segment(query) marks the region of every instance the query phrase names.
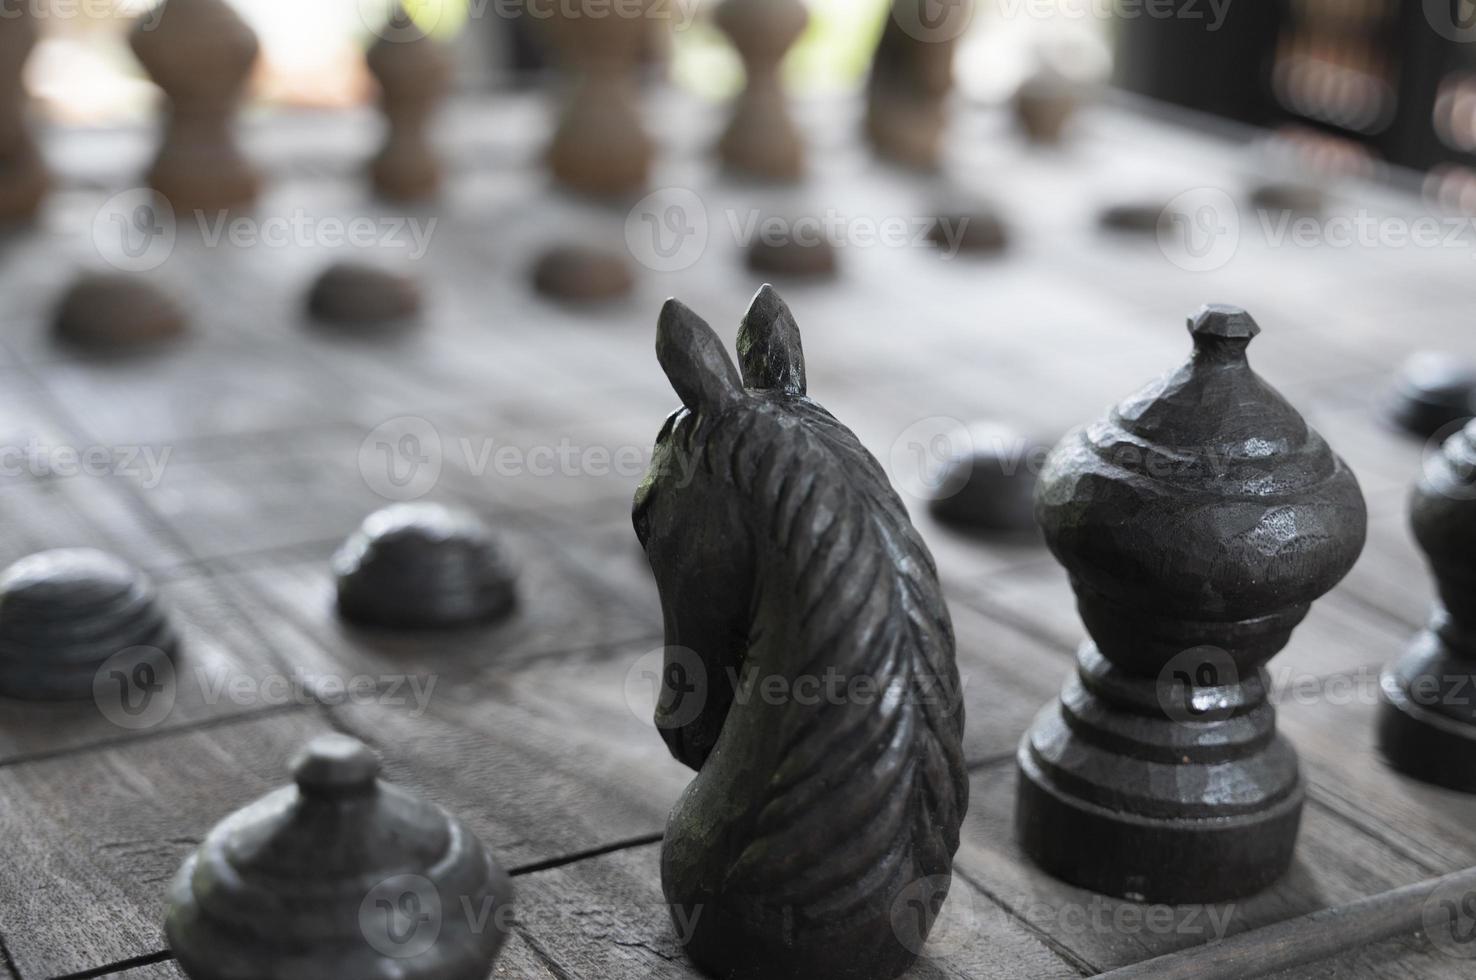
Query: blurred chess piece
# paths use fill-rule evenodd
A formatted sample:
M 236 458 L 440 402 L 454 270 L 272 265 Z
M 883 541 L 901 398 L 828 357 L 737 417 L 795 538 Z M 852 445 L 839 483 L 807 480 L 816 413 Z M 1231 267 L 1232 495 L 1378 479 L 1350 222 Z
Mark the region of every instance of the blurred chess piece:
M 1030 142 L 1042 145 L 1058 145 L 1081 102 L 1078 84 L 1052 65 L 1043 64 L 1019 85 L 1012 100 L 1016 121 Z
M 947 119 L 947 102 L 953 86 L 953 60 L 958 37 L 950 30 L 935 37 L 917 27 L 928 23 L 925 6 L 937 0 L 894 0 L 874 58 L 868 88 L 866 134 L 879 155 L 907 166 L 928 170 L 937 168 Z
M 0 84 L 0 156 L 0 222 L 22 221 L 31 218 L 37 210 L 44 195 L 48 181 L 45 168 L 26 121 L 27 100 L 22 79 L 23 68 L 38 37 L 33 5 L 21 4 L 16 6 L 13 17 L 7 17 L 0 25 Z
M 130 40 L 137 58 L 170 101 L 161 146 L 148 174 L 148 182 L 177 209 L 212 211 L 250 204 L 261 186 L 258 174 L 237 146 L 231 127 L 259 48 L 256 35 L 224 0 L 166 0 L 160 8 L 137 21 Z
M 645 187 L 654 156 L 654 145 L 642 122 L 636 78 L 639 61 L 648 40 L 650 18 L 614 15 L 596 18 L 559 4 L 548 24 L 573 83 L 546 157 L 554 177 L 575 190 L 599 196 L 619 196 Z M 650 0 L 636 0 L 644 12 Z M 625 4 L 621 13 L 627 13 L 632 4 Z
M 386 142 L 371 164 L 371 176 L 377 192 L 396 201 L 432 197 L 440 186 L 443 171 L 428 137 L 428 125 L 449 87 L 453 68 L 445 47 L 418 27 L 403 8 L 399 8 L 367 55 L 368 68 L 381 87 L 380 106 L 389 126 Z
M 736 101 L 733 116 L 717 147 L 722 162 L 735 171 L 768 180 L 793 181 L 803 176 L 805 165 L 804 142 L 789 112 L 780 70 L 783 60 L 808 24 L 808 11 L 799 0 L 726 0 L 716 9 L 716 24 L 728 37 L 743 61 L 746 77 L 745 88 Z

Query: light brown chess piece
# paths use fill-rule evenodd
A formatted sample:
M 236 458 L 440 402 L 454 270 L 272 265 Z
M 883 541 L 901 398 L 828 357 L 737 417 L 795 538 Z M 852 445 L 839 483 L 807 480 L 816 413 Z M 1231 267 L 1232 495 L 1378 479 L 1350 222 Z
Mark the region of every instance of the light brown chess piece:
M 570 4 L 550 4 L 550 34 L 559 48 L 573 83 L 546 157 L 554 177 L 575 190 L 599 196 L 617 196 L 645 187 L 654 156 L 654 145 L 643 125 L 636 82 L 637 68 L 649 35 L 650 18 L 629 16 L 633 4 L 624 3 L 620 13 L 596 18 Z M 650 0 L 636 0 L 644 11 Z
M 37 147 L 27 127 L 25 90 L 22 81 L 22 70 L 38 36 L 31 5 L 20 4 L 15 7 L 15 16 L 0 20 L 0 222 L 24 221 L 34 216 L 44 195 L 48 183 L 46 171 Z
M 421 31 L 403 9 L 398 10 L 368 53 L 368 68 L 381 86 L 380 106 L 388 122 L 388 136 L 369 169 L 376 189 L 385 197 L 402 201 L 433 196 L 441 185 L 442 169 L 428 137 L 427 126 L 449 86 L 453 66 L 443 44 Z
M 928 170 L 937 169 L 948 118 L 948 99 L 953 87 L 953 63 L 959 31 L 945 26 L 932 27 L 925 7 L 937 0 L 895 0 L 875 54 L 868 89 L 868 102 L 865 125 L 868 139 L 881 156 L 910 167 Z M 966 24 L 971 8 L 970 0 L 955 0 L 948 17 Z
M 718 145 L 719 156 L 728 167 L 745 174 L 771 180 L 788 181 L 802 178 L 805 168 L 804 142 L 789 112 L 780 70 L 783 60 L 808 24 L 808 11 L 798 0 L 725 0 L 716 10 L 716 23 L 729 38 L 742 59 L 746 74 L 746 86 L 737 100 L 733 116 Z
M 138 21 L 130 38 L 135 54 L 170 102 L 162 142 L 147 179 L 177 210 L 215 211 L 251 203 L 261 185 L 258 174 L 236 144 L 231 126 L 259 48 L 256 35 L 224 0 L 165 0 L 164 6 Z
M 1044 64 L 1021 83 L 1015 94 L 1013 102 L 1014 112 L 1019 126 L 1031 142 L 1044 145 L 1059 144 L 1079 106 L 1080 98 L 1077 85 L 1060 70 L 1048 64 Z

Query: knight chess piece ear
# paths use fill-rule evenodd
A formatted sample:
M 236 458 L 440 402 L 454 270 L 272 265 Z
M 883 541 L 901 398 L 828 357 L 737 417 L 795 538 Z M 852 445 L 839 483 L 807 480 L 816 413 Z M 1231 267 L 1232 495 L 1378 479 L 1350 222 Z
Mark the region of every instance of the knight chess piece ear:
M 964 721 L 952 629 L 933 560 L 882 468 L 850 431 L 808 397 L 801 334 L 787 305 L 766 285 L 753 301 L 739 332 L 740 373 L 711 326 L 674 299 L 661 311 L 657 356 L 682 404 L 659 435 L 650 470 L 638 491 L 633 520 L 656 578 L 666 616 L 666 668 L 655 721 L 674 756 L 698 772 L 671 814 L 662 853 L 662 885 L 689 957 L 712 976 L 752 980 L 889 980 L 907 970 L 918 956 L 947 893 L 969 791 L 961 743 Z M 837 698 L 801 698 L 802 684 L 821 675 L 836 679 Z M 757 683 L 774 697 L 737 697 Z
M 1111 895 L 1168 904 L 1224 901 L 1256 892 L 1281 877 L 1291 862 L 1304 797 L 1296 753 L 1276 729 L 1265 663 L 1285 646 L 1313 603 L 1346 575 L 1362 550 L 1366 533 L 1366 507 L 1354 474 L 1288 402 L 1251 369 L 1246 349 L 1260 329 L 1243 309 L 1210 305 L 1189 321 L 1194 352 L 1180 368 L 1121 403 L 1104 420 L 1069 433 L 1047 460 L 1036 491 L 1036 514 L 1052 553 L 1066 567 L 1089 635 L 1058 702 L 1041 711 L 1018 750 L 1017 833 L 1025 850 L 1043 869 L 1074 884 Z

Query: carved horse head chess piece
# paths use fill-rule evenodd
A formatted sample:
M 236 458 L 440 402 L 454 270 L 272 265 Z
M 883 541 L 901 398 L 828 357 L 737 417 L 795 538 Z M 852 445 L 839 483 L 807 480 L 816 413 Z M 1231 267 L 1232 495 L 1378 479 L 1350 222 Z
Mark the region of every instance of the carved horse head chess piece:
M 35 5 L 18 3 L 5 17 L 4 29 L 0 31 L 0 155 L 0 223 L 30 220 L 39 207 L 48 185 L 47 171 L 26 122 L 26 97 L 22 77 L 24 66 L 37 40 Z
M 671 814 L 661 859 L 664 890 L 688 953 L 700 967 L 723 978 L 890 980 L 914 962 L 945 895 L 968 794 L 961 744 L 963 717 L 951 624 L 932 558 L 881 467 L 848 429 L 808 397 L 799 330 L 783 301 L 766 285 L 754 299 L 739 332 L 740 376 L 712 328 L 675 299 L 666 303 L 658 325 L 657 357 L 684 406 L 667 419 L 635 502 L 634 523 L 659 585 L 666 624 L 667 663 L 655 720 L 675 757 L 699 772 Z

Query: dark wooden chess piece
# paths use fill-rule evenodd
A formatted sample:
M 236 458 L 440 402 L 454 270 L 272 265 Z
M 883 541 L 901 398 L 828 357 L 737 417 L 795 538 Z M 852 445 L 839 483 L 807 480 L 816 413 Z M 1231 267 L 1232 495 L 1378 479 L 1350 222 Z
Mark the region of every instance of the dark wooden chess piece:
M 1045 448 L 1035 440 L 1007 425 L 988 422 L 977 422 L 967 427 L 960 438 L 949 440 L 953 451 L 941 474 L 929 505 L 931 513 L 941 521 L 962 528 L 992 532 L 1017 532 L 1035 530 L 1033 498 L 1038 468 L 1045 456 Z
M 881 156 L 917 169 L 932 170 L 938 167 L 948 116 L 948 99 L 953 87 L 953 63 L 956 46 L 956 37 L 932 37 L 918 27 L 927 23 L 926 6 L 935 0 L 894 0 L 873 60 L 869 83 L 865 128 L 870 143 Z
M 689 957 L 712 976 L 745 980 L 890 980 L 914 962 L 945 896 L 969 790 L 961 749 L 963 718 L 951 623 L 932 559 L 881 467 L 848 429 L 808 398 L 800 333 L 784 302 L 766 285 L 756 297 L 739 330 L 739 374 L 712 328 L 678 301 L 668 301 L 658 321 L 657 358 L 684 406 L 666 421 L 635 503 L 634 524 L 660 588 L 666 624 L 666 668 L 655 721 L 674 756 L 699 772 L 670 815 L 662 856 L 663 887 Z
M 1393 391 L 1385 401 L 1385 415 L 1395 425 L 1411 433 L 1426 438 L 1436 435 L 1441 430 L 1476 415 L 1476 365 L 1469 360 L 1444 351 L 1419 351 L 1407 358 L 1398 371 Z
M 24 66 L 37 40 L 35 5 L 18 4 L 6 14 L 0 36 L 0 223 L 25 221 L 34 216 L 40 205 L 48 185 L 47 172 L 27 123 L 27 99 L 22 77 Z
M 331 561 L 338 585 L 338 607 L 346 619 L 364 625 L 394 628 L 450 628 L 494 621 L 508 613 L 516 602 L 516 576 L 502 556 L 487 527 L 472 513 L 427 503 L 396 504 L 371 514 Z
M 221 821 L 182 866 L 170 887 L 166 934 L 180 967 L 194 980 L 307 977 L 392 978 L 399 980 L 485 980 L 511 926 L 512 882 L 465 823 L 379 778 L 379 759 L 359 741 L 337 733 L 314 740 L 293 763 L 294 785 L 273 792 Z
M 1042 711 L 1020 744 L 1016 831 L 1028 855 L 1055 876 L 1099 892 L 1152 902 L 1193 903 L 1224 901 L 1254 893 L 1280 877 L 1291 861 L 1304 796 L 1295 751 L 1276 731 L 1265 663 L 1283 648 L 1313 603 L 1352 568 L 1366 537 L 1366 508 L 1355 476 L 1289 404 L 1249 367 L 1245 350 L 1260 329 L 1242 309 L 1211 305 L 1190 321 L 1194 352 L 1183 366 L 1121 403 L 1106 419 L 1067 435 L 1046 462 L 1037 491 L 1037 517 L 1052 551 L 1068 570 L 1089 635 L 1059 701 Z
M 646 186 L 655 150 L 642 122 L 636 75 L 641 52 L 647 40 L 651 20 L 644 16 L 589 16 L 574 5 L 558 4 L 548 25 L 573 82 L 546 158 L 554 177 L 572 189 L 596 196 L 620 196 Z M 648 0 L 636 0 L 644 6 Z
M 442 168 L 428 137 L 428 128 L 435 110 L 447 92 L 452 74 L 452 62 L 443 44 L 418 28 L 402 7 L 395 12 L 386 30 L 369 50 L 366 63 L 381 88 L 380 105 L 388 126 L 386 142 L 371 164 L 370 172 L 375 187 L 382 196 L 395 200 L 413 200 L 434 196 L 442 182 Z
M 1022 81 L 1013 98 L 1013 108 L 1017 124 L 1031 142 L 1042 145 L 1055 145 L 1060 143 L 1069 124 L 1076 113 L 1080 100 L 1077 84 L 1053 66 L 1044 65 Z
M 627 253 L 588 244 L 566 244 L 553 246 L 538 259 L 533 271 L 533 282 L 538 292 L 551 298 L 573 302 L 595 302 L 616 299 L 630 294 L 636 282 Z
M 173 297 L 144 277 L 109 273 L 83 273 L 59 300 L 53 319 L 53 328 L 58 338 L 81 347 L 100 349 L 118 349 L 151 345 L 183 333 L 188 325 L 186 315 Z
M 259 47 L 256 35 L 224 0 L 165 0 L 161 7 L 139 19 L 130 37 L 137 58 L 169 100 L 162 142 L 148 175 L 149 184 L 180 211 L 216 211 L 246 205 L 255 200 L 260 183 L 258 174 L 238 148 L 231 128 Z
M 61 549 L 36 553 L 13 564 L 0 577 L 0 696 L 31 700 L 73 700 L 93 698 L 98 670 L 116 655 L 131 651 L 130 668 L 162 676 L 180 646 L 148 579 L 122 559 L 91 549 Z
M 357 325 L 401 322 L 414 318 L 422 309 L 421 289 L 415 279 L 363 263 L 346 261 L 332 264 L 317 277 L 309 291 L 307 305 L 310 314 L 319 321 L 343 325 Z
M 1428 628 L 1417 636 L 1403 656 L 1382 674 L 1379 740 L 1383 752 L 1398 769 L 1423 780 L 1467 792 L 1476 792 L 1476 422 L 1472 422 L 1446 442 L 1438 456 L 1427 463 L 1425 473 L 1412 498 L 1412 523 L 1417 540 L 1426 553 L 1438 585 L 1439 599 Z
M 716 9 L 716 22 L 737 50 L 745 67 L 746 83 L 718 145 L 719 157 L 728 168 L 746 175 L 772 181 L 794 181 L 802 177 L 805 170 L 805 143 L 790 113 L 780 71 L 783 60 L 808 24 L 808 10 L 800 0 L 726 0 Z

